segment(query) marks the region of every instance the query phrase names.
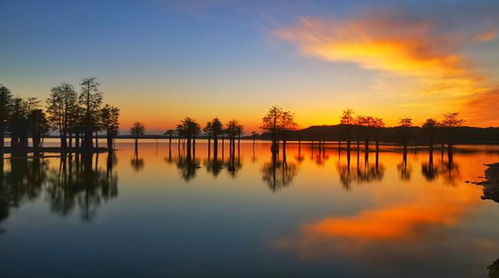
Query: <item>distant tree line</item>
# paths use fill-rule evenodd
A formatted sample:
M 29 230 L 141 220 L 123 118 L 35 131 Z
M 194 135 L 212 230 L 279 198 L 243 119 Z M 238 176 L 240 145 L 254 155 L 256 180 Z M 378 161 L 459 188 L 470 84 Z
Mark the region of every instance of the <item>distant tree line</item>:
M 34 98 L 28 98 L 14 97 L 8 88 L 0 84 L 0 152 L 5 152 L 5 135 L 10 135 L 11 140 L 10 149 L 13 154 L 24 155 L 30 151 L 29 138 L 32 139 L 32 151 L 38 154 L 42 149 L 43 139 L 52 132 L 56 133 L 60 140 L 60 148 L 62 152 L 68 151 L 91 152 L 98 146 L 97 136 L 98 132 L 104 132 L 107 139 L 107 150 L 113 150 L 113 139 L 118 135 L 119 121 L 119 108 L 103 103 L 103 95 L 95 78 L 85 78 L 80 84 L 79 94 L 72 84 L 63 83 L 51 89 L 49 97 L 44 101 Z M 97 139 L 94 147 L 93 138 Z
M 355 143 L 359 149 L 362 141 L 366 147 L 370 142 L 374 142 L 378 149 L 380 142 L 389 143 L 394 143 L 403 145 L 414 144 L 427 144 L 432 147 L 436 144 L 443 144 L 452 146 L 456 143 L 489 142 L 497 142 L 499 139 L 499 128 L 480 128 L 463 126 L 464 120 L 460 118 L 459 113 L 455 112 L 443 114 L 441 120 L 427 119 L 422 126 L 415 126 L 410 118 L 402 118 L 397 126 L 393 127 L 386 127 L 382 119 L 370 116 L 355 116 L 354 111 L 350 109 L 345 110 L 340 119 L 340 123 L 336 125 L 311 126 L 303 129 L 295 129 L 293 124 L 289 127 L 279 123 L 277 115 L 273 107 L 264 119 L 262 129 L 264 132 L 258 135 L 254 134 L 249 137 L 259 139 L 277 141 L 277 138 L 296 141 L 340 141 L 345 142 L 348 148 Z M 286 135 L 283 137 L 282 132 Z

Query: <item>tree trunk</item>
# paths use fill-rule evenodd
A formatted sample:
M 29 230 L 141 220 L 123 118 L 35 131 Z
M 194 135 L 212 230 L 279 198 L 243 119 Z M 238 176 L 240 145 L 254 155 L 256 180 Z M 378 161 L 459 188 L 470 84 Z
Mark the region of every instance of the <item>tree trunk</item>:
M 67 148 L 67 139 L 65 134 L 61 131 L 60 138 L 60 147 L 62 150 L 66 150 Z
M 112 152 L 114 148 L 113 147 L 113 139 L 112 137 L 108 135 L 107 138 L 107 148 L 109 152 Z
M 3 153 L 4 152 L 5 142 L 5 128 L 3 124 L 0 124 L 0 153 Z
M 216 134 L 214 134 L 213 145 L 213 147 L 215 158 L 218 152 L 218 135 Z

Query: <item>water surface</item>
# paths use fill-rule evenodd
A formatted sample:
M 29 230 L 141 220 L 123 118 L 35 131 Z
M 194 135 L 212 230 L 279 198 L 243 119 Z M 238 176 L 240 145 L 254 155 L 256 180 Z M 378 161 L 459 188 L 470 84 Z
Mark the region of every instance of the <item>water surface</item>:
M 213 277 L 411 277 L 485 277 L 497 267 L 499 255 L 499 204 L 492 200 L 495 196 L 483 196 L 483 187 L 465 182 L 479 180 L 486 168 L 485 163 L 499 162 L 499 148 L 488 146 L 459 146 L 452 158 L 436 149 L 431 157 L 427 151 L 411 151 L 404 155 L 398 148 L 388 147 L 378 154 L 352 151 L 348 157 L 346 150 L 339 151 L 334 143 L 322 149 L 305 144 L 289 144 L 284 158 L 282 151 L 274 158 L 267 142 L 242 142 L 232 158 L 227 145 L 215 155 L 204 141 L 198 142 L 190 159 L 184 155 L 184 149 L 173 143 L 170 151 L 167 142 L 142 142 L 136 155 L 132 143 L 124 141 L 117 144 L 119 150 L 113 155 L 101 154 L 83 158 L 75 155 L 63 157 L 48 155 L 42 159 L 5 159 L 2 167 L 0 199 L 0 271 L 3 277 L 25 276 L 78 277 L 96 276 Z

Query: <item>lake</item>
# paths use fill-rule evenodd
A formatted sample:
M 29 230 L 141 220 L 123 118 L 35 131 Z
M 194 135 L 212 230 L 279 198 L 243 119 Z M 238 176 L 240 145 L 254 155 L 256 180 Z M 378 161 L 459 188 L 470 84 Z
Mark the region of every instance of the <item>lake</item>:
M 47 155 L 42 159 L 5 159 L 0 177 L 0 271 L 2 277 L 110 277 L 418 277 L 497 277 L 499 270 L 499 205 L 490 194 L 484 196 L 484 187 L 466 181 L 481 181 L 487 164 L 499 161 L 499 148 L 494 146 L 457 146 L 452 158 L 436 149 L 431 157 L 426 150 L 410 148 L 406 155 L 398 147 L 384 146 L 379 154 L 352 150 L 349 156 L 344 148 L 339 151 L 335 143 L 320 147 L 307 144 L 288 143 L 287 150 L 273 157 L 268 142 L 242 141 L 231 158 L 227 142 L 216 154 L 204 141 L 199 139 L 191 159 L 184 155 L 185 147 L 172 143 L 171 150 L 165 141 L 143 140 L 136 154 L 132 141 L 120 140 L 114 155 L 105 153 L 88 157 Z

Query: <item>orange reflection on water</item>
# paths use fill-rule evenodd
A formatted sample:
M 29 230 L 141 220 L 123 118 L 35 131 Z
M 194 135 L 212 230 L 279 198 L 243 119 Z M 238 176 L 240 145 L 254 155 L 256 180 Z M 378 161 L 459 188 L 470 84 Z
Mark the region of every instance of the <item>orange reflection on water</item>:
M 447 156 L 436 153 L 431 161 L 427 152 L 410 154 L 408 161 L 404 161 L 404 157 L 400 152 L 383 153 L 383 164 L 390 170 L 385 174 L 384 181 L 372 180 L 380 183 L 375 185 L 375 189 L 369 189 L 369 199 L 373 201 L 372 205 L 357 212 L 349 215 L 331 216 L 303 223 L 298 228 L 297 234 L 279 239 L 273 243 L 278 249 L 290 251 L 306 258 L 322 256 L 332 253 L 348 254 L 359 256 L 373 250 L 390 246 L 401 252 L 415 252 L 419 241 L 430 241 L 443 237 L 449 238 L 447 233 L 467 219 L 467 215 L 483 204 L 480 198 L 482 191 L 481 187 L 464 183 L 466 179 L 482 176 L 484 167 L 475 160 L 464 159 L 465 153 L 454 155 L 454 162 L 449 162 Z M 362 179 L 355 178 L 360 170 L 385 166 L 373 166 L 375 162 L 359 160 L 359 156 L 352 154 L 349 165 L 345 154 L 337 163 L 338 175 L 344 175 L 348 168 L 354 182 L 361 183 Z M 428 178 L 428 168 L 435 172 L 432 178 Z M 414 173 L 400 176 L 403 169 Z M 402 176 L 409 176 L 411 183 L 405 182 Z M 401 246 L 411 247 L 407 250 Z M 404 164 L 406 167 L 396 167 Z
M 411 238 L 419 236 L 426 231 L 424 226 L 435 225 L 455 225 L 465 210 L 471 205 L 479 202 L 480 188 L 468 186 L 464 186 L 462 189 L 448 188 L 426 188 L 413 191 L 415 199 L 410 203 L 387 207 L 379 207 L 363 211 L 354 216 L 346 217 L 333 217 L 327 218 L 308 224 L 304 225 L 302 232 L 308 236 L 334 236 L 358 238 L 373 239 L 396 239 Z

